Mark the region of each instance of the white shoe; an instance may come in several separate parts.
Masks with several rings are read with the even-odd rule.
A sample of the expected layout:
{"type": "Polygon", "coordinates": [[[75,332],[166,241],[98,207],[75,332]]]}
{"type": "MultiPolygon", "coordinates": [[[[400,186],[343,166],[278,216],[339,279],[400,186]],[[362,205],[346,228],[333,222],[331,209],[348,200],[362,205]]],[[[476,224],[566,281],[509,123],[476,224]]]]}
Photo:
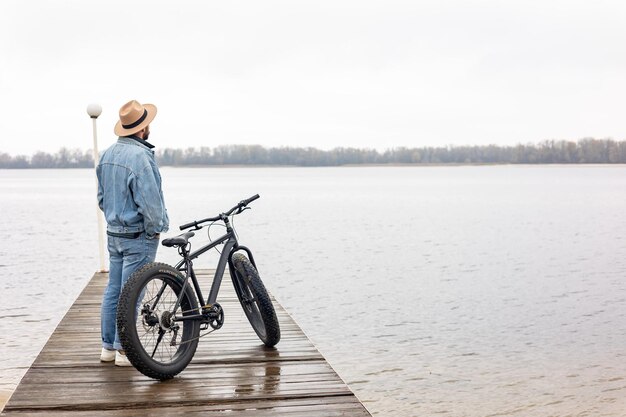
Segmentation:
{"type": "Polygon", "coordinates": [[[100,359],[101,362],[110,362],[114,361],[116,356],[116,352],[115,350],[111,350],[104,348],[102,348],[100,359]]]}
{"type": "Polygon", "coordinates": [[[121,351],[116,351],[115,358],[115,365],[117,366],[124,367],[128,367],[133,366],[125,354],[121,353],[121,351]]]}

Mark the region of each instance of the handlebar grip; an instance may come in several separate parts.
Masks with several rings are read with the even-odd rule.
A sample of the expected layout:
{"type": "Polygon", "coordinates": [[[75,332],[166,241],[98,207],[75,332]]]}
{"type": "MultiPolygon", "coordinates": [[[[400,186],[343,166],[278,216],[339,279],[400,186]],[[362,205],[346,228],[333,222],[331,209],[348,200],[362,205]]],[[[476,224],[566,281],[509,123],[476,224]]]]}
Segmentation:
{"type": "Polygon", "coordinates": [[[195,221],[180,226],[180,229],[181,231],[189,228],[195,226],[197,226],[197,222],[195,221]]]}
{"type": "Polygon", "coordinates": [[[259,198],[260,198],[259,194],[255,194],[255,195],[247,199],[242,201],[242,203],[243,205],[247,205],[253,201],[259,198]]]}

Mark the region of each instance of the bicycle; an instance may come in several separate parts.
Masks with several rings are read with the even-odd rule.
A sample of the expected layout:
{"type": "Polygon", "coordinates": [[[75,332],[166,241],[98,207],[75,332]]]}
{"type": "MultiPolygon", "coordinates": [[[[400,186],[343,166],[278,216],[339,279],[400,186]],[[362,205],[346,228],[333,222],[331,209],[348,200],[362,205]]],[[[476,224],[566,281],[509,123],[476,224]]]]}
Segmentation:
{"type": "Polygon", "coordinates": [[[260,340],[268,347],[274,347],[280,340],[280,328],[272,302],[259,276],[252,252],[247,247],[239,245],[235,230],[230,219],[248,209],[251,202],[260,197],[256,194],[217,216],[191,222],[180,226],[180,230],[193,230],[162,241],[162,245],[177,248],[182,260],[174,266],[156,262],[147,264],[132,274],[122,290],[118,304],[117,321],[122,347],[133,366],[146,376],[161,380],[169,379],[183,371],[193,358],[200,338],[220,329],[224,322],[224,311],[216,300],[226,266],[228,266],[235,291],[246,316],[260,340]],[[223,242],[224,246],[221,253],[208,297],[205,303],[193,266],[193,260],[223,242]],[[217,222],[223,222],[227,233],[192,253],[190,239],[209,222],[209,228],[217,222]],[[205,329],[210,331],[200,335],[205,329]]]}

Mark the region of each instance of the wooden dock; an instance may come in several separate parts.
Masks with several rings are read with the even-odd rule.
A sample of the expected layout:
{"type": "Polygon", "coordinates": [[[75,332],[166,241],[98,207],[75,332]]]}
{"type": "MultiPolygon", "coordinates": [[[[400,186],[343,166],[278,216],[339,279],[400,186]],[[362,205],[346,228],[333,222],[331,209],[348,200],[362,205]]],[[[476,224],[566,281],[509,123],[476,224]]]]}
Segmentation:
{"type": "MultiPolygon", "coordinates": [[[[62,320],[24,377],[0,415],[5,416],[153,416],[371,416],[368,412],[284,309],[273,299],[281,327],[282,338],[276,348],[270,349],[263,346],[247,321],[228,277],[224,279],[218,300],[225,310],[225,323],[221,329],[200,340],[196,354],[188,368],[172,380],[161,382],[147,378],[133,368],[122,368],[99,362],[100,346],[100,303],[107,277],[107,273],[96,273],[62,320]]],[[[199,276],[202,288],[208,288],[213,271],[204,270],[199,276]]]]}

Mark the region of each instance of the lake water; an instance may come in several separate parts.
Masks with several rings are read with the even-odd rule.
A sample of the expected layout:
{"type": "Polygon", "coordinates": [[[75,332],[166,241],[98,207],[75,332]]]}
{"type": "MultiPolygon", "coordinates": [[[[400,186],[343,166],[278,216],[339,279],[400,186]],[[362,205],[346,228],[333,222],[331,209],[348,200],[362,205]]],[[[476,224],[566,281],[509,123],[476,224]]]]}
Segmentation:
{"type": "MultiPolygon", "coordinates": [[[[374,416],[409,416],[443,414],[454,416],[624,416],[626,402],[626,166],[477,166],[471,167],[241,168],[161,169],[173,236],[179,224],[214,214],[257,192],[263,197],[235,221],[241,242],[253,248],[265,283],[374,416]]],[[[0,392],[10,393],[98,266],[94,174],[88,170],[0,171],[0,392]]],[[[158,259],[174,263],[175,251],[160,247],[158,259]]],[[[196,262],[198,268],[212,267],[217,254],[196,262]]]]}

